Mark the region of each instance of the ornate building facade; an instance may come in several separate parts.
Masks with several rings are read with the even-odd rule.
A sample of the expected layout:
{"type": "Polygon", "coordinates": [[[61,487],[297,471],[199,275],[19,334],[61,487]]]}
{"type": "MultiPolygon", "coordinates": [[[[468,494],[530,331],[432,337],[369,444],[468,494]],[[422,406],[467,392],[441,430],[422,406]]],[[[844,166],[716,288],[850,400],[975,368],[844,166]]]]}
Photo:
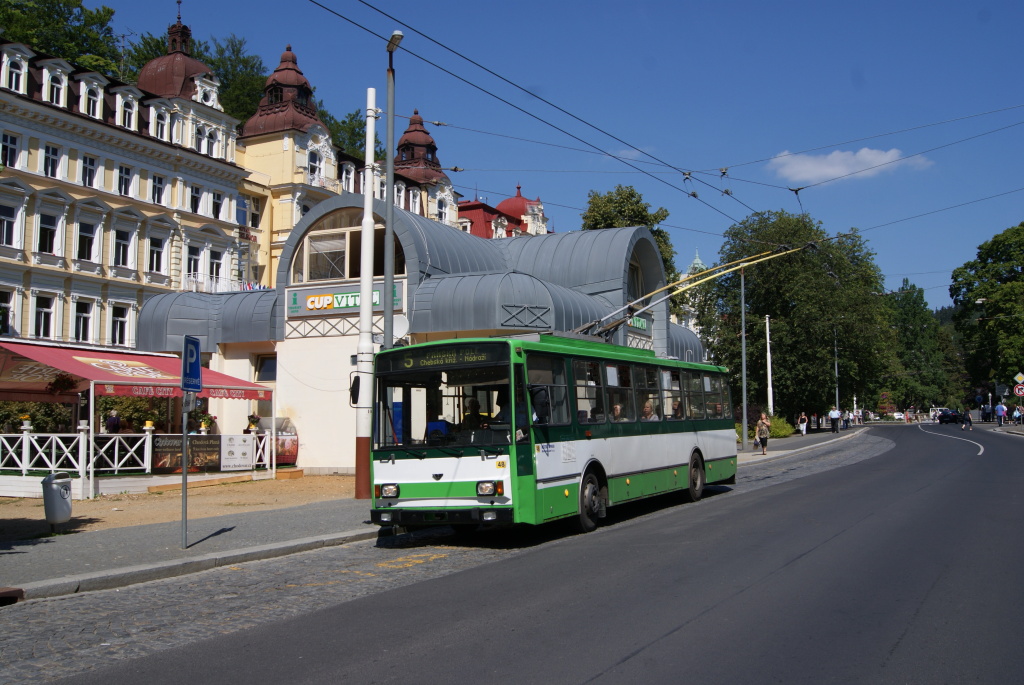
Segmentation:
{"type": "Polygon", "coordinates": [[[235,162],[235,120],[225,114],[218,102],[218,81],[206,66],[190,56],[191,32],[179,22],[168,31],[168,53],[144,67],[137,86],[119,82],[17,43],[0,42],[0,328],[3,335],[130,347],[135,346],[137,310],[147,298],[159,293],[178,290],[224,291],[236,289],[241,237],[235,219],[237,189],[247,174],[235,162]]]}

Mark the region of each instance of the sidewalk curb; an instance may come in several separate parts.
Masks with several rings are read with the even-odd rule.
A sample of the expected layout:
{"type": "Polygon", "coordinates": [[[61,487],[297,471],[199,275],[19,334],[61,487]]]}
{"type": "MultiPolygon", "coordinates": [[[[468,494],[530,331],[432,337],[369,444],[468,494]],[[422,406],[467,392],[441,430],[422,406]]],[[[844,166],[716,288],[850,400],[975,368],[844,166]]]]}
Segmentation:
{"type": "Polygon", "coordinates": [[[239,563],[267,559],[379,537],[377,529],[369,530],[357,529],[329,535],[303,538],[285,542],[213,553],[182,560],[133,566],[28,583],[18,588],[7,588],[21,593],[21,601],[32,599],[49,598],[85,592],[118,588],[148,581],[166,579],[239,563]]]}
{"type": "Polygon", "coordinates": [[[847,434],[833,439],[784,451],[774,455],[769,454],[765,456],[758,455],[757,458],[744,459],[738,454],[737,458],[740,466],[745,465],[767,462],[787,457],[794,454],[831,445],[837,442],[852,438],[871,428],[871,426],[865,426],[861,428],[853,429],[847,434]]]}

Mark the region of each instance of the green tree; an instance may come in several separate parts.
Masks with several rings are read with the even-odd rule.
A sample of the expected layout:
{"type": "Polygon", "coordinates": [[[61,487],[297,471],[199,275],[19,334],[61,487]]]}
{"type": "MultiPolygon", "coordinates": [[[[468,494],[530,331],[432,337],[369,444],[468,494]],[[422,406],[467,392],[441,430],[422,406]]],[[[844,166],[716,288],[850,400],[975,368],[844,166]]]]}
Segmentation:
{"type": "Polygon", "coordinates": [[[225,112],[243,122],[254,114],[262,97],[267,78],[267,72],[261,57],[247,53],[246,39],[231,34],[223,42],[213,37],[213,54],[203,60],[220,80],[219,100],[225,112]]]}
{"type": "Polygon", "coordinates": [[[953,318],[955,328],[961,337],[968,372],[977,385],[994,392],[994,385],[1011,385],[1016,374],[1024,370],[1024,272],[1024,223],[1005,230],[979,246],[975,258],[954,270],[949,292],[955,306],[953,318]]]}
{"type": "MultiPolygon", "coordinates": [[[[809,215],[793,215],[783,211],[755,213],[727,230],[719,258],[724,265],[772,249],[807,247],[797,252],[751,265],[743,269],[746,297],[748,396],[751,404],[763,406],[767,403],[766,314],[770,322],[774,401],[777,415],[792,417],[801,411],[822,413],[835,402],[835,369],[838,360],[840,401],[844,408],[852,408],[855,394],[860,406],[872,406],[881,391],[881,379],[897,369],[890,312],[882,299],[870,293],[881,292],[882,276],[862,238],[856,232],[833,240],[809,215]]],[[[730,367],[733,398],[738,409],[742,403],[741,350],[740,270],[694,288],[697,322],[711,359],[730,367]]]]}
{"type": "Polygon", "coordinates": [[[111,26],[114,10],[105,6],[92,10],[84,7],[81,0],[1,0],[0,5],[0,24],[5,39],[26,43],[36,50],[72,61],[81,66],[116,78],[120,59],[116,38],[111,26]]]}
{"type": "Polygon", "coordinates": [[[962,363],[956,351],[949,329],[941,325],[938,318],[928,309],[923,290],[905,279],[899,289],[884,299],[891,308],[899,369],[888,386],[898,407],[963,406],[966,387],[962,363]]]}
{"type": "MultiPolygon", "coordinates": [[[[361,159],[365,159],[365,149],[366,127],[365,112],[358,109],[346,115],[343,119],[339,120],[329,112],[322,100],[316,98],[315,102],[320,119],[328,129],[334,144],[345,152],[361,159]]],[[[385,157],[386,151],[375,129],[375,159],[381,159],[385,157]]]]}
{"type": "MultiPolygon", "coordinates": [[[[668,218],[669,212],[664,207],[651,212],[649,203],[645,202],[641,193],[631,186],[617,185],[614,190],[603,194],[593,190],[588,193],[588,205],[582,216],[582,230],[644,226],[650,230],[658,246],[665,273],[666,284],[680,280],[680,273],[675,264],[675,251],[668,232],[657,226],[668,218]]],[[[685,304],[683,295],[674,295],[670,301],[672,314],[680,315],[684,312],[685,304]]]]}

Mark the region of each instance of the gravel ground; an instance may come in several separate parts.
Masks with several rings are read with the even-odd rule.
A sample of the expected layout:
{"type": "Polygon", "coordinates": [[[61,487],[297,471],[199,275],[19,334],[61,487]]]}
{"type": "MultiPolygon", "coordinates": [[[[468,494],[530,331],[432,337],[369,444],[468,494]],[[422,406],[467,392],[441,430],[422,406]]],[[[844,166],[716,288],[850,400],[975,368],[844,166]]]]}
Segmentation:
{"type": "MultiPolygon", "coordinates": [[[[306,476],[296,479],[255,481],[189,488],[187,502],[190,519],[213,517],[245,511],[277,509],[354,496],[354,476],[306,476]]],[[[158,493],[105,495],[92,500],[75,500],[72,505],[72,520],[58,527],[60,532],[79,532],[145,524],[179,521],[181,517],[181,496],[178,490],[158,493]]],[[[50,534],[50,526],[46,523],[42,498],[0,498],[0,541],[23,540],[50,534]]]]}

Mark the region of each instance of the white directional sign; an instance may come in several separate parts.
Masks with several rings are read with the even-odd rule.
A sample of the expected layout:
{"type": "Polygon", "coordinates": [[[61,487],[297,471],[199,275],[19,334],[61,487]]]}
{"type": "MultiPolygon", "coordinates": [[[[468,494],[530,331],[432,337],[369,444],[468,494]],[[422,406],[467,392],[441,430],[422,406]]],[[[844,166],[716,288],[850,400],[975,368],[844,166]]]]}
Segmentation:
{"type": "Polygon", "coordinates": [[[182,391],[198,393],[202,390],[201,344],[199,338],[192,336],[184,336],[182,359],[181,387],[182,391]]]}

